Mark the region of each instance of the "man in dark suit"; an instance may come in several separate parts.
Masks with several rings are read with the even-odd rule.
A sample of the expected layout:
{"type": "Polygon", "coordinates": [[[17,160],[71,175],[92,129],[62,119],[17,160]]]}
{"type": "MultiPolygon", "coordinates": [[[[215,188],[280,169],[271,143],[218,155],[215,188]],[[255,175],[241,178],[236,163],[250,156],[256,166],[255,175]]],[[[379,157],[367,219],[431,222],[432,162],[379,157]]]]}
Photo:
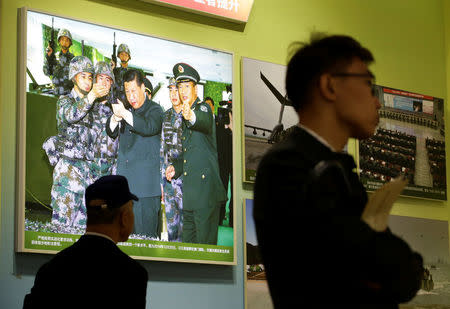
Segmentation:
{"type": "Polygon", "coordinates": [[[160,136],[163,118],[163,111],[160,105],[149,99],[145,92],[144,76],[139,70],[131,69],[124,74],[124,87],[126,96],[131,108],[127,110],[122,103],[112,104],[114,114],[108,120],[106,126],[108,135],[114,138],[119,136],[119,148],[117,162],[117,173],[126,176],[140,201],[134,205],[135,223],[134,233],[154,238],[158,237],[158,221],[161,204],[161,194],[159,169],[160,159],[160,136]]]}
{"type": "Polygon", "coordinates": [[[87,223],[86,232],[76,243],[60,252],[52,259],[41,267],[35,277],[35,282],[30,294],[26,294],[23,308],[145,308],[148,275],[145,269],[137,262],[124,253],[117,247],[116,243],[126,241],[133,228],[133,202],[139,199],[129,191],[128,183],[125,177],[117,175],[111,175],[102,177],[86,188],[85,199],[87,207],[87,223]]]}
{"type": "Polygon", "coordinates": [[[201,80],[198,72],[188,64],[179,63],[174,66],[173,71],[176,81],[179,95],[183,105],[182,110],[183,121],[182,130],[182,140],[183,154],[170,166],[166,170],[166,177],[168,181],[183,174],[183,231],[182,242],[217,245],[220,206],[227,198],[224,187],[220,179],[217,154],[215,123],[209,105],[201,101],[197,96],[197,83],[201,80]]]}
{"type": "Polygon", "coordinates": [[[338,304],[347,304],[344,308],[397,308],[399,302],[405,302],[413,298],[420,287],[423,272],[421,256],[411,250],[407,243],[391,233],[387,226],[390,207],[384,207],[372,213],[365,189],[354,171],[356,167],[352,157],[341,152],[350,137],[364,139],[372,136],[378,123],[378,111],[380,104],[373,91],[374,76],[367,67],[374,59],[370,52],[349,36],[313,36],[310,43],[304,44],[295,53],[288,64],[286,80],[287,95],[299,116],[300,122],[287,138],[270,149],[258,166],[254,190],[254,218],[258,241],[266,271],[270,292],[275,308],[291,308],[292,304],[307,298],[315,303],[314,307],[332,307],[338,304]]]}

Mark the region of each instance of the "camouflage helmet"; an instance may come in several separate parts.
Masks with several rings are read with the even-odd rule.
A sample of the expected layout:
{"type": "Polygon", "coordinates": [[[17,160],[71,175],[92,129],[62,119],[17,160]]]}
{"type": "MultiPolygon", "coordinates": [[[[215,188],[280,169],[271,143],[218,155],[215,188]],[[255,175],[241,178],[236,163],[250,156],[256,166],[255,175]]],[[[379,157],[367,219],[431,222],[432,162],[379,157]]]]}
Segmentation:
{"type": "Polygon", "coordinates": [[[172,86],[176,86],[176,81],[174,77],[170,77],[172,78],[169,78],[168,87],[169,88],[172,86]]]}
{"type": "Polygon", "coordinates": [[[98,62],[97,62],[94,69],[95,75],[96,76],[99,74],[103,74],[109,76],[112,80],[114,84],[115,80],[115,79],[113,71],[108,63],[104,61],[100,61],[98,62]]]}
{"type": "Polygon", "coordinates": [[[125,44],[124,45],[123,43],[119,45],[117,52],[117,55],[118,57],[121,52],[126,52],[129,56],[129,61],[131,58],[131,56],[129,47],[125,44]]]}
{"type": "Polygon", "coordinates": [[[90,73],[94,75],[94,68],[90,59],[84,56],[76,56],[70,61],[69,68],[69,79],[72,80],[77,74],[82,72],[86,72],[90,73]]]}
{"type": "Polygon", "coordinates": [[[57,39],[58,43],[60,39],[63,35],[64,36],[70,39],[72,45],[72,37],[70,31],[66,29],[62,28],[61,28],[58,33],[57,39]]]}

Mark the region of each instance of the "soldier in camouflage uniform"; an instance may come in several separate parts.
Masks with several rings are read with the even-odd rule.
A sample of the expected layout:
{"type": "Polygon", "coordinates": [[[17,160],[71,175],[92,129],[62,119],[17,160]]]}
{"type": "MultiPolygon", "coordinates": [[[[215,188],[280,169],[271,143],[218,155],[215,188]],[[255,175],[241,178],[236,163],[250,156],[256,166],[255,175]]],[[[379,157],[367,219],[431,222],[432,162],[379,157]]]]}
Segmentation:
{"type": "Polygon", "coordinates": [[[126,106],[127,104],[127,100],[125,95],[124,88],[123,77],[128,69],[128,63],[131,59],[130,50],[126,44],[120,44],[117,51],[117,56],[121,62],[120,66],[113,62],[112,63],[113,71],[115,78],[116,83],[115,84],[115,89],[114,89],[116,97],[120,99],[126,106]]]}
{"type": "Polygon", "coordinates": [[[116,162],[118,146],[118,139],[113,139],[107,135],[105,128],[107,120],[113,114],[111,104],[114,104],[113,86],[115,81],[114,75],[109,64],[103,61],[99,61],[95,66],[95,83],[100,84],[108,90],[108,95],[97,99],[90,111],[92,115],[92,127],[89,131],[91,135],[91,146],[87,149],[92,150],[92,154],[89,154],[88,159],[91,159],[90,166],[90,174],[91,182],[93,182],[99,178],[106,175],[116,174],[116,162]]]}
{"type": "Polygon", "coordinates": [[[61,96],[57,102],[57,123],[58,135],[50,137],[44,142],[43,147],[47,154],[51,165],[54,166],[53,175],[53,183],[51,193],[52,223],[71,227],[76,226],[84,227],[86,223],[86,209],[83,196],[86,187],[93,182],[90,176],[92,158],[94,154],[92,147],[94,143],[92,131],[94,127],[94,113],[90,112],[95,100],[105,96],[109,93],[108,89],[97,82],[92,88],[92,78],[94,74],[94,68],[90,60],[83,56],[77,56],[72,59],[69,66],[69,78],[75,84],[69,95],[61,96]]]}
{"type": "Polygon", "coordinates": [[[182,107],[177,88],[175,78],[169,79],[169,96],[173,107],[169,109],[165,112],[162,128],[161,137],[160,160],[161,174],[161,183],[166,215],[168,236],[169,241],[176,241],[181,242],[183,222],[182,209],[182,186],[183,178],[181,175],[178,179],[173,179],[166,174],[167,167],[174,164],[172,161],[182,157],[182,126],[183,118],[181,112],[182,107]]]}
{"type": "Polygon", "coordinates": [[[44,58],[44,63],[43,70],[44,74],[50,77],[55,88],[54,92],[57,96],[69,94],[69,93],[73,87],[73,84],[71,80],[68,76],[69,72],[69,62],[73,59],[74,55],[68,50],[72,44],[72,37],[70,32],[66,29],[61,28],[58,33],[57,40],[61,50],[55,54],[55,53],[49,44],[47,48],[47,52],[44,58]]]}

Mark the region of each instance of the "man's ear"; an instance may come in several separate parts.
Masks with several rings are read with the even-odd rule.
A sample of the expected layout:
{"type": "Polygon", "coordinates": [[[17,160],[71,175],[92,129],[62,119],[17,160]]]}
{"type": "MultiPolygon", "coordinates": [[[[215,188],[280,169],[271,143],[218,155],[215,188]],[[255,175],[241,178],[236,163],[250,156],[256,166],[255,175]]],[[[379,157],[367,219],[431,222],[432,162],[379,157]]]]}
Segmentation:
{"type": "Polygon", "coordinates": [[[320,95],[326,99],[328,101],[332,101],[336,100],[336,81],[330,74],[327,73],[323,74],[319,77],[319,89],[320,95]]]}
{"type": "Polygon", "coordinates": [[[132,210],[131,210],[127,207],[123,207],[120,212],[119,219],[121,227],[127,227],[129,224],[130,219],[131,221],[131,214],[132,210]]]}

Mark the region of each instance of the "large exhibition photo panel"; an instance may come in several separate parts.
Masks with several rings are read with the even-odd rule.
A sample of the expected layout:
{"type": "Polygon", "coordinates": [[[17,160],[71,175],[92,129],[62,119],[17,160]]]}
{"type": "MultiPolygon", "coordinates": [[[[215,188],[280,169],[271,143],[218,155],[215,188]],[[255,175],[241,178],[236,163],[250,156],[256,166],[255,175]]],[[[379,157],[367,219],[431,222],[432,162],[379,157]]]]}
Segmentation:
{"type": "Polygon", "coordinates": [[[445,142],[444,107],[444,99],[378,85],[376,85],[376,94],[381,104],[381,108],[379,112],[380,120],[374,136],[367,140],[359,141],[359,157],[360,177],[362,182],[368,191],[373,191],[379,188],[384,183],[401,174],[407,178],[409,182],[401,194],[407,196],[439,200],[447,200],[446,177],[445,142]]]}
{"type": "Polygon", "coordinates": [[[226,52],[121,29],[93,23],[22,8],[19,15],[21,52],[19,64],[18,116],[18,159],[17,226],[16,249],[21,252],[55,253],[74,243],[84,233],[86,222],[85,188],[101,176],[112,174],[122,174],[127,176],[131,191],[139,197],[140,212],[135,212],[135,228],[128,241],[119,244],[122,250],[138,259],[220,264],[236,264],[232,179],[232,107],[233,53],[226,52]],[[104,83],[104,75],[111,88],[105,96],[90,100],[90,96],[97,84],[104,83]],[[124,80],[131,69],[135,70],[143,79],[124,80]],[[133,82],[136,86],[143,100],[134,98],[133,82]]]}

